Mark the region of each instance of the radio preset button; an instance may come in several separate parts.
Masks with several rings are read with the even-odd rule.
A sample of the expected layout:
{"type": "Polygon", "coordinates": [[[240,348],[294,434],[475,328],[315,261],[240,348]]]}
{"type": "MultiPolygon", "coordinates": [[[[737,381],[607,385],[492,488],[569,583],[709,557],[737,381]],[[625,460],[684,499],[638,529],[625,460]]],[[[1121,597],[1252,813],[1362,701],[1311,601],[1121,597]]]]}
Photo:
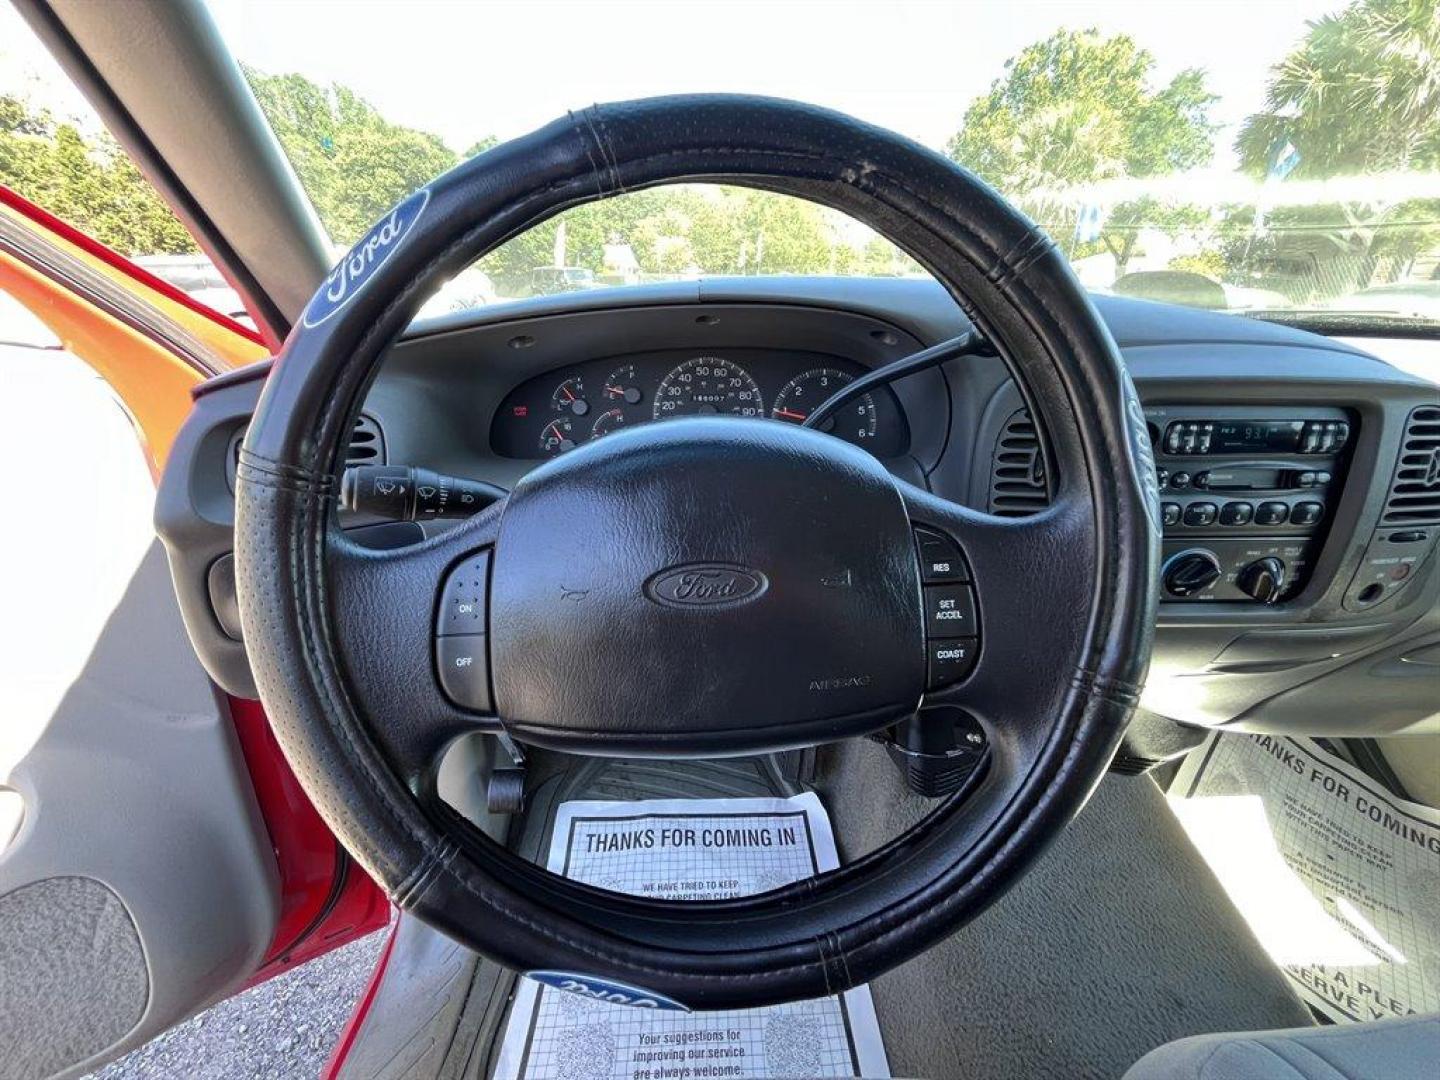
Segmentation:
{"type": "Polygon", "coordinates": [[[1191,504],[1185,508],[1183,519],[1185,525],[1193,527],[1202,527],[1215,523],[1217,512],[1216,504],[1205,502],[1191,504]]]}
{"type": "Polygon", "coordinates": [[[1181,505],[1177,503],[1166,502],[1161,504],[1162,522],[1163,526],[1172,526],[1177,524],[1181,521],[1182,511],[1181,505]]]}
{"type": "Polygon", "coordinates": [[[1302,502],[1294,505],[1290,512],[1289,519],[1292,524],[1299,525],[1312,525],[1318,523],[1324,516],[1324,504],[1317,502],[1302,502]]]}
{"type": "Polygon", "coordinates": [[[1178,471],[1170,475],[1170,487],[1176,489],[1184,489],[1189,487],[1191,483],[1191,474],[1185,471],[1178,471]]]}
{"type": "Polygon", "coordinates": [[[1226,526],[1243,526],[1250,523],[1254,515],[1254,508],[1252,504],[1247,502],[1227,502],[1222,506],[1219,516],[1220,524],[1226,526]]]}
{"type": "Polygon", "coordinates": [[[1255,512],[1254,523],[1261,526],[1272,526],[1284,524],[1288,516],[1289,510],[1286,503],[1271,501],[1261,503],[1255,512]]]}

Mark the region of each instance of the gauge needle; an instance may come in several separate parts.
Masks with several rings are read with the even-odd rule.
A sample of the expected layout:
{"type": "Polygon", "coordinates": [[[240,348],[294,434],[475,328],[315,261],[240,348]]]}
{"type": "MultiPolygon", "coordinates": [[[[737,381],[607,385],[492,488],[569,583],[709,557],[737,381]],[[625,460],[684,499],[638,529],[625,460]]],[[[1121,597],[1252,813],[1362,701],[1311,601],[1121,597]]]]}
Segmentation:
{"type": "Polygon", "coordinates": [[[574,393],[567,385],[563,385],[561,389],[566,395],[568,399],[573,402],[576,398],[574,393]]]}
{"type": "Polygon", "coordinates": [[[808,414],[798,412],[785,408],[780,408],[776,410],[776,415],[778,416],[803,422],[807,417],[808,414]]]}
{"type": "Polygon", "coordinates": [[[612,395],[623,396],[625,392],[623,388],[606,385],[604,389],[612,395]]]}

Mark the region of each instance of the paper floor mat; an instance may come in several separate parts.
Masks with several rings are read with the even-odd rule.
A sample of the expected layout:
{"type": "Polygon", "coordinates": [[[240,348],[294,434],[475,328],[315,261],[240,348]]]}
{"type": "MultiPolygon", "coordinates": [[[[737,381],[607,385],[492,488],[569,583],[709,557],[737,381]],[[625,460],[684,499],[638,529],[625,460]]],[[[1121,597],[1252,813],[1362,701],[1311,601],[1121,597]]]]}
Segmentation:
{"type": "Polygon", "coordinates": [[[1170,804],[1186,830],[1264,946],[1308,1004],[1336,1021],[1358,1021],[1440,1011],[1440,812],[1391,796],[1382,786],[1308,740],[1237,734],[1215,734],[1189,755],[1169,789],[1170,804]]]}
{"type": "MultiPolygon", "coordinates": [[[[611,1004],[552,987],[561,973],[546,973],[547,986],[528,978],[520,979],[493,1080],[734,1080],[769,1077],[889,1077],[888,1065],[867,986],[837,996],[761,1009],[691,1013],[611,1004]]],[[[839,865],[828,817],[816,795],[808,793],[791,798],[565,802],[558,809],[547,866],[553,871],[598,887],[641,896],[676,900],[729,898],[766,891],[839,865]]]]}

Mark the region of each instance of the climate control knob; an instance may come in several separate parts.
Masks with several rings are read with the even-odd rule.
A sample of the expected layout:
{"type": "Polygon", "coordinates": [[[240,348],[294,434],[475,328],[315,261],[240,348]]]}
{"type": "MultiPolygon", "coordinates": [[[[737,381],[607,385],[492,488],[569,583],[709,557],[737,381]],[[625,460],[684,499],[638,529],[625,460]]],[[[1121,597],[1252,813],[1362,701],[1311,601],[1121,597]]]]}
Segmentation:
{"type": "Polygon", "coordinates": [[[1177,597],[1187,597],[1197,594],[1215,582],[1223,574],[1217,558],[1210,551],[1195,549],[1176,554],[1167,561],[1162,570],[1162,582],[1165,593],[1177,597]]]}
{"type": "Polygon", "coordinates": [[[1264,604],[1273,604],[1277,602],[1286,584],[1286,565],[1281,559],[1271,556],[1259,559],[1246,565],[1238,574],[1236,584],[1243,592],[1264,604]]]}

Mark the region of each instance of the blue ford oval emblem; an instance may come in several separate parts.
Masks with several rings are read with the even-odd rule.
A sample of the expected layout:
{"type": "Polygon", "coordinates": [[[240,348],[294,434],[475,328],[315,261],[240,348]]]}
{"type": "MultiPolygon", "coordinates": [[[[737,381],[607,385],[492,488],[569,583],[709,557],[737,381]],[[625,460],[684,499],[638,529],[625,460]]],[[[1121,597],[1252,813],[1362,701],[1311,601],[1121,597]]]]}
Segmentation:
{"type": "Polygon", "coordinates": [[[610,1004],[641,1008],[685,1012],[691,1011],[688,1007],[662,994],[627,984],[580,973],[549,970],[539,970],[524,973],[530,978],[546,986],[610,1004]]]}
{"type": "Polygon", "coordinates": [[[731,606],[758,598],[769,584],[762,573],[733,564],[713,563],[692,563],[669,568],[654,575],[645,584],[645,593],[652,600],[663,605],[684,607],[731,606]]]}
{"type": "Polygon", "coordinates": [[[344,256],[327,277],[307,308],[303,320],[305,327],[316,327],[334,315],[361,290],[411,233],[428,204],[430,193],[427,187],[407,197],[379,222],[344,256]]]}

